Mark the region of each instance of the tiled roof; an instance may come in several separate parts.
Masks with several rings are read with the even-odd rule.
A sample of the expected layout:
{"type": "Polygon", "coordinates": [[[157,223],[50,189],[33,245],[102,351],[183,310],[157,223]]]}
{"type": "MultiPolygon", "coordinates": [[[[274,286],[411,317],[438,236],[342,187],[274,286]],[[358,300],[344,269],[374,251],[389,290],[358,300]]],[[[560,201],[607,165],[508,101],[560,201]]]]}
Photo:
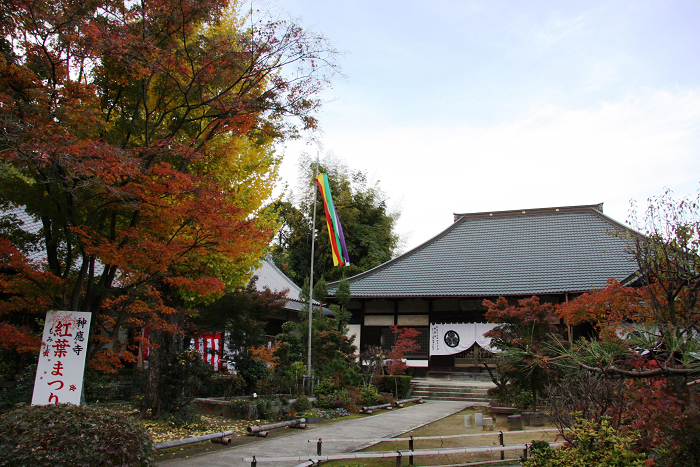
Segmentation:
{"type": "MultiPolygon", "coordinates": [[[[8,235],[15,231],[23,231],[34,236],[40,233],[43,227],[41,222],[26,212],[23,207],[15,207],[10,205],[3,209],[0,208],[0,235],[4,234],[8,235]]],[[[16,245],[28,259],[39,262],[46,261],[46,254],[44,245],[39,236],[37,241],[24,243],[21,245],[16,245]]]]}
{"type": "Polygon", "coordinates": [[[261,293],[266,287],[273,292],[280,292],[287,290],[286,298],[293,300],[299,300],[301,289],[278,268],[277,268],[272,259],[268,257],[263,260],[261,266],[252,275],[257,276],[256,289],[261,293]]]}
{"type": "MultiPolygon", "coordinates": [[[[280,292],[287,290],[286,296],[288,299],[285,308],[292,311],[300,311],[308,306],[307,303],[300,300],[300,296],[301,288],[290,279],[276,266],[271,258],[268,257],[263,260],[261,266],[252,275],[257,276],[256,289],[262,293],[265,287],[274,292],[280,292]]],[[[332,316],[333,312],[324,307],[323,310],[325,315],[332,316]]],[[[318,304],[318,301],[314,300],[314,304],[318,304]]]]}
{"type": "MultiPolygon", "coordinates": [[[[349,279],[351,295],[355,297],[383,297],[474,296],[523,295],[585,291],[603,287],[611,277],[622,281],[636,271],[636,264],[628,249],[626,235],[633,232],[623,225],[604,215],[601,205],[593,205],[486,213],[455,214],[455,223],[434,238],[401,256],[349,279]]],[[[329,284],[329,292],[333,293],[338,284],[329,284]]]]}

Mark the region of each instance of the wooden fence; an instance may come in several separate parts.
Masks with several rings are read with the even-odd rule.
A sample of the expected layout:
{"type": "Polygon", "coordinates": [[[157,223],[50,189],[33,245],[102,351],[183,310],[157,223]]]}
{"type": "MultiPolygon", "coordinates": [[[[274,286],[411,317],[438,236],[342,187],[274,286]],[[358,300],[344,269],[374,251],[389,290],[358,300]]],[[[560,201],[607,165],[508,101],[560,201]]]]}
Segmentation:
{"type": "MultiPolygon", "coordinates": [[[[403,458],[408,458],[408,466],[413,465],[413,457],[418,456],[426,456],[487,453],[501,453],[501,460],[512,460],[505,458],[505,452],[514,451],[523,455],[511,459],[514,460],[527,458],[527,450],[530,444],[519,444],[505,445],[503,432],[497,433],[482,433],[441,436],[433,436],[401,438],[331,439],[307,440],[317,443],[317,452],[315,456],[258,457],[255,456],[243,459],[246,463],[250,463],[251,467],[257,467],[257,463],[298,462],[303,462],[305,466],[315,465],[334,460],[354,460],[384,458],[396,458],[396,466],[400,467],[403,458]],[[352,442],[351,443],[401,442],[409,441],[409,450],[357,452],[336,454],[322,455],[322,443],[352,442]],[[422,449],[413,449],[413,442],[420,440],[440,440],[489,435],[498,437],[499,446],[460,447],[452,448],[422,449]]],[[[507,434],[546,432],[559,431],[555,429],[534,430],[511,431],[507,434]]],[[[554,447],[561,445],[563,442],[549,444],[554,447]]]]}

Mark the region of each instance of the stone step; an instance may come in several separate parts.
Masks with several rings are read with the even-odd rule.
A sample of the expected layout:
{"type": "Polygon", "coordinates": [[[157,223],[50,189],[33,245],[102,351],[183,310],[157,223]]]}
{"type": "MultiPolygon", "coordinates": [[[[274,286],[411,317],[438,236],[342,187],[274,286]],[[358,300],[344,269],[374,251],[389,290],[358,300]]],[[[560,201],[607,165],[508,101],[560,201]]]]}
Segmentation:
{"type": "Polygon", "coordinates": [[[448,372],[432,371],[427,373],[430,380],[460,381],[458,382],[467,381],[471,381],[492,382],[491,378],[488,372],[448,372]]]}
{"type": "MultiPolygon", "coordinates": [[[[490,397],[475,395],[460,395],[452,394],[433,393],[429,394],[425,394],[420,396],[426,400],[455,400],[462,401],[483,402],[487,403],[490,401],[490,397]]],[[[417,397],[419,395],[414,395],[417,397]]]]}
{"type": "Polygon", "coordinates": [[[480,391],[447,391],[436,389],[414,389],[411,395],[418,396],[429,394],[439,394],[448,396],[450,395],[461,396],[484,397],[488,396],[486,391],[478,392],[480,391]]]}
{"type": "Polygon", "coordinates": [[[491,400],[487,398],[467,397],[444,396],[435,396],[425,397],[424,395],[423,399],[426,400],[451,401],[471,402],[476,403],[488,404],[491,400]]]}
{"type": "Polygon", "coordinates": [[[414,387],[412,392],[415,394],[422,393],[431,393],[438,392],[448,394],[469,394],[486,395],[488,390],[484,388],[456,388],[434,387],[414,387]]]}
{"type": "Polygon", "coordinates": [[[476,381],[447,379],[443,380],[439,378],[415,378],[412,382],[412,396],[421,396],[426,399],[433,400],[449,400],[473,402],[483,403],[487,403],[491,400],[487,393],[490,388],[495,386],[489,381],[476,381]]]}

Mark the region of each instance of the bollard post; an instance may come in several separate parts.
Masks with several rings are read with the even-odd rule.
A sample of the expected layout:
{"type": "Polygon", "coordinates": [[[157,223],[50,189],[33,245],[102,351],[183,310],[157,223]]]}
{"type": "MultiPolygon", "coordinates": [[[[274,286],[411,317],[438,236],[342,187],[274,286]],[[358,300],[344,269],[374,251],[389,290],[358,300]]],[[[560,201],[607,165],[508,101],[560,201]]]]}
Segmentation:
{"type": "Polygon", "coordinates": [[[256,467],[257,465],[257,463],[255,455],[254,455],[251,463],[251,467],[256,467]]]}
{"type": "Polygon", "coordinates": [[[320,456],[322,455],[322,440],[320,437],[317,443],[317,455],[320,456]]]}
{"type": "Polygon", "coordinates": [[[523,452],[523,456],[522,461],[524,462],[528,460],[527,454],[528,450],[528,446],[529,445],[525,444],[525,448],[523,452]]]}
{"type": "MultiPolygon", "coordinates": [[[[504,435],[502,431],[501,431],[499,435],[499,441],[501,446],[505,446],[504,443],[504,435]]],[[[504,460],[505,458],[505,453],[502,449],[501,454],[501,460],[504,460]]]]}
{"type": "MultiPolygon", "coordinates": [[[[409,450],[413,451],[414,449],[414,443],[413,436],[411,436],[409,442],[409,450]]],[[[413,455],[410,455],[409,458],[409,466],[413,466],[413,455]]]]}
{"type": "Polygon", "coordinates": [[[401,460],[402,456],[400,452],[401,451],[397,451],[398,455],[396,458],[396,467],[401,467],[401,460]]]}

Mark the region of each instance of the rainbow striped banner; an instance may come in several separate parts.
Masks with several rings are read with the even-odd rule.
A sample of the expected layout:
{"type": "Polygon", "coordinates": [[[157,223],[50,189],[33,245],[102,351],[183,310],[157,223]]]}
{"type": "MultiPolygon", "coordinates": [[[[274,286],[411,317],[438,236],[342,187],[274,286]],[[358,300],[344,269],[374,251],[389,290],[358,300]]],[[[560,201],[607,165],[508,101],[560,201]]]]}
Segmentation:
{"type": "Polygon", "coordinates": [[[349,266],[350,264],[344,236],[341,224],[338,218],[330,190],[327,174],[321,173],[316,177],[316,181],[319,187],[323,200],[329,235],[333,258],[334,266],[349,266]]]}

